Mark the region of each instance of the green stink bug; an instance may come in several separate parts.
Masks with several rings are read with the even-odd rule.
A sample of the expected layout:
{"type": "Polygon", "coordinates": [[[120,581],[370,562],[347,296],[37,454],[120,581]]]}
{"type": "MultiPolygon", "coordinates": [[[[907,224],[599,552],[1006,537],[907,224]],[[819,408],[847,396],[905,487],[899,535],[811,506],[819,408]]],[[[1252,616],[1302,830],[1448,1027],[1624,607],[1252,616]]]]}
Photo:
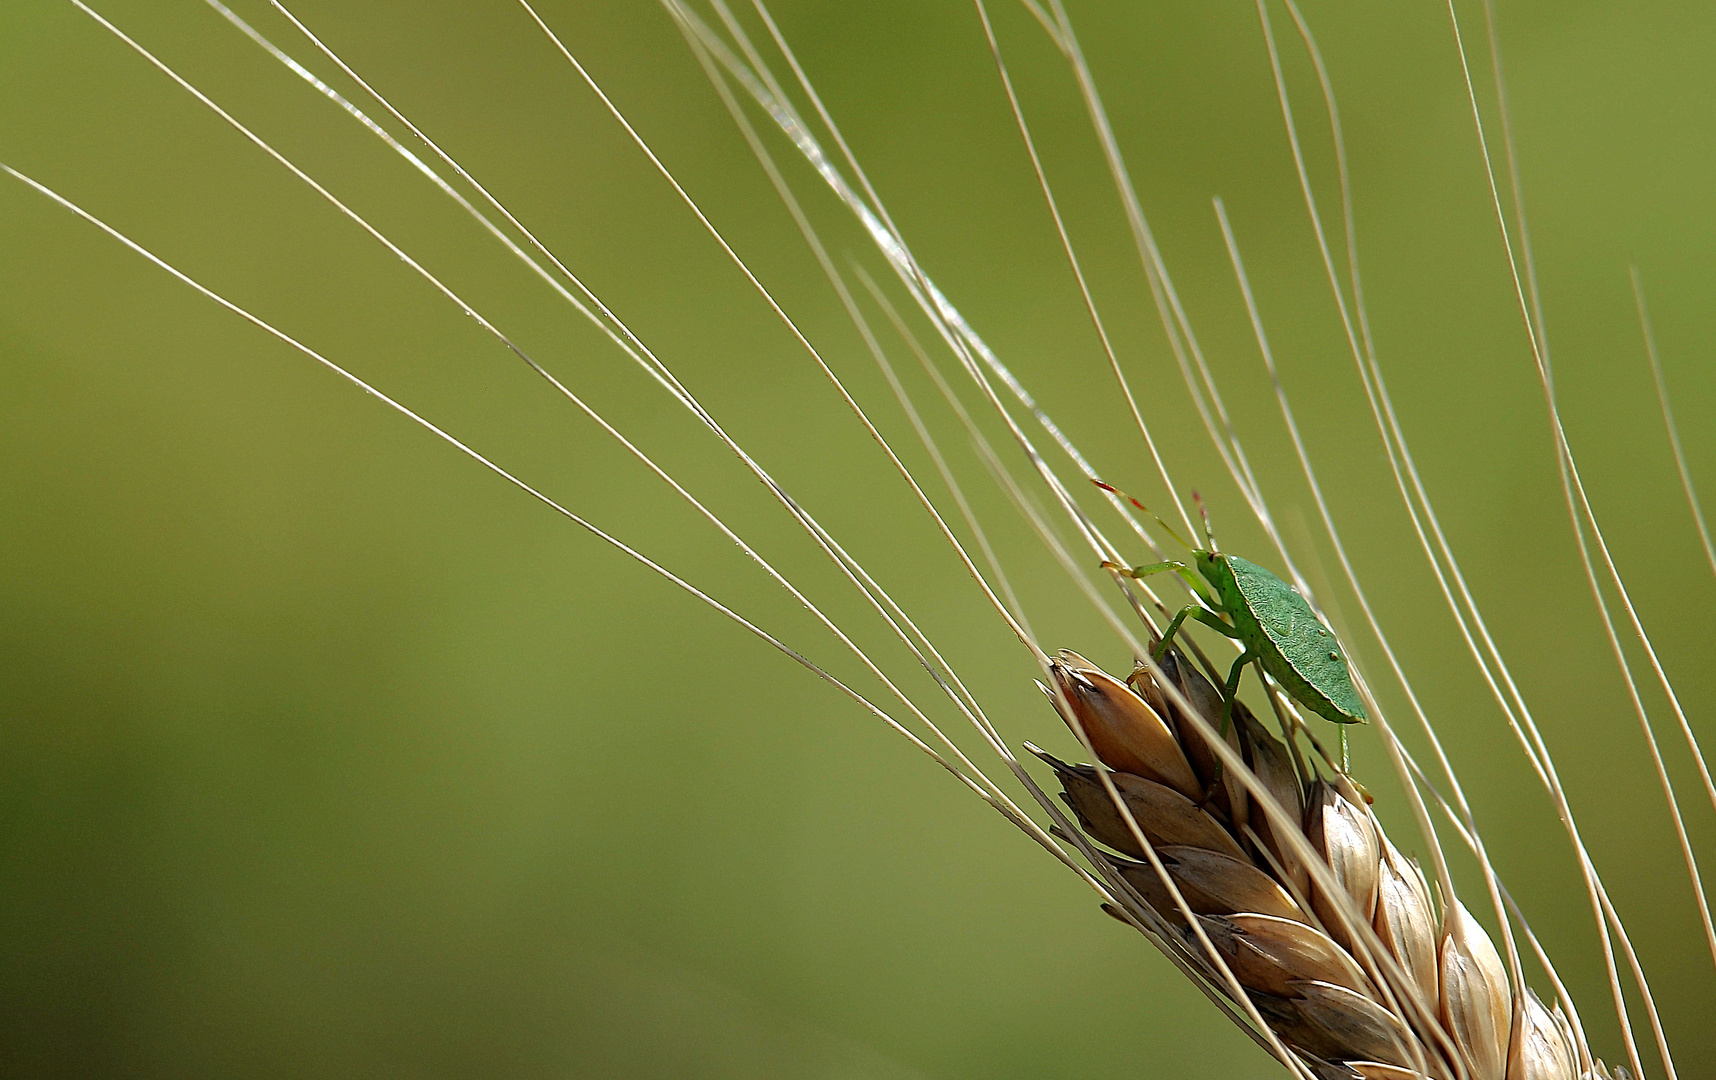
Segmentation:
{"type": "Polygon", "coordinates": [[[1340,644],[1298,591],[1268,569],[1239,557],[1218,551],[1211,537],[1209,550],[1192,548],[1193,566],[1174,559],[1133,568],[1105,562],[1104,566],[1133,579],[1171,571],[1187,579],[1198,602],[1181,609],[1172,619],[1151,653],[1160,661],[1188,616],[1243,645],[1243,651],[1233,664],[1223,690],[1222,727],[1224,735],[1244,667],[1254,662],[1301,706],[1339,725],[1343,772],[1346,764],[1345,724],[1366,722],[1367,717],[1340,644]],[[1200,590],[1203,582],[1215,593],[1213,601],[1200,590]]]}

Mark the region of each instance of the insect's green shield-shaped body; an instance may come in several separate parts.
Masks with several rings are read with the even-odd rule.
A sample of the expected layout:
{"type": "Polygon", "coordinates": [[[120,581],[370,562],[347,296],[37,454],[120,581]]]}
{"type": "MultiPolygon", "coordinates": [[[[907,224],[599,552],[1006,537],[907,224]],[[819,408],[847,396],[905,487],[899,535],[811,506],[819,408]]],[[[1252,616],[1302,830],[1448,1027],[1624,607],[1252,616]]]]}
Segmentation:
{"type": "Polygon", "coordinates": [[[1336,636],[1321,623],[1303,596],[1272,572],[1243,558],[1222,553],[1197,552],[1197,571],[1211,584],[1226,614],[1232,619],[1239,639],[1256,652],[1259,664],[1295,700],[1335,723],[1361,723],[1367,718],[1336,636]]]}

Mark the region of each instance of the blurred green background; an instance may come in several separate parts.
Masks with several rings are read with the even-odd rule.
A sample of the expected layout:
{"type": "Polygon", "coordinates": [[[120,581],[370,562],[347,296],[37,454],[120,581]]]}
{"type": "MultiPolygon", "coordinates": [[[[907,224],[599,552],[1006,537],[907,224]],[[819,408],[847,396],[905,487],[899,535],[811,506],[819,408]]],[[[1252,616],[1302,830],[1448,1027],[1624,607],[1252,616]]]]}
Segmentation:
{"type": "MultiPolygon", "coordinates": [[[[885,727],[765,645],[9,178],[0,191],[0,1063],[13,1076],[1218,1077],[1277,1075],[1274,1066],[1062,869],[885,727]]],[[[1365,284],[1380,355],[1442,521],[1560,764],[1594,855],[1634,932],[1685,1077],[1713,1075],[1712,969],[1663,802],[1580,571],[1445,12],[1437,5],[1309,4],[1348,134],[1365,284]]],[[[1579,998],[1598,1053],[1622,1056],[1587,907],[1553,812],[1465,654],[1400,509],[1305,220],[1255,11],[1248,4],[1071,4],[1142,199],[1265,489],[1315,585],[1336,568],[1281,427],[1209,205],[1225,199],[1300,423],[1370,597],[1463,775],[1497,862],[1579,998]]],[[[69,3],[19,0],[0,6],[0,159],[68,196],[189,273],[368,379],[882,699],[832,637],[652,476],[392,257],[69,3]]],[[[306,0],[293,10],[529,223],[927,627],[1010,736],[1076,752],[1030,682],[1035,673],[829,384],[518,7],[501,0],[306,0]]],[[[1626,276],[1638,261],[1695,478],[1715,492],[1716,12],[1698,4],[1502,3],[1499,23],[1565,421],[1598,515],[1697,732],[1711,738],[1713,581],[1669,457],[1626,276]]],[[[794,2],[772,9],[925,267],[1110,479],[1164,500],[1083,312],[969,4],[794,2]]],[[[867,648],[938,721],[958,727],[932,685],[749,477],[649,380],[378,144],[194,0],[103,0],[100,9],[400,242],[724,515],[867,648]]],[[[666,15],[653,4],[545,2],[542,11],[918,470],[929,463],[792,224],[666,15]]],[[[1065,67],[1025,11],[997,2],[995,24],[1093,289],[1179,487],[1204,492],[1230,550],[1266,551],[1202,431],[1165,346],[1117,203],[1065,67]]],[[[1130,658],[988,478],[926,378],[907,370],[1043,640],[1123,669],[1130,658]]],[[[1283,11],[1272,8],[1325,219],[1338,215],[1315,80],[1283,11]]],[[[862,235],[773,132],[765,132],[835,255],[887,276],[862,235]]],[[[1716,828],[1661,695],[1645,682],[1694,843],[1708,857],[1716,828]]],[[[1374,738],[1360,735],[1357,760],[1401,846],[1420,849],[1374,738]]],[[[1372,641],[1349,638],[1410,746],[1424,747],[1372,641]]],[[[336,85],[349,89],[264,3],[234,6],[336,85]]],[[[1463,6],[1474,63],[1483,64],[1482,9],[1463,6]]],[[[1344,626],[1358,621],[1347,591],[1322,590],[1344,626]]]]}

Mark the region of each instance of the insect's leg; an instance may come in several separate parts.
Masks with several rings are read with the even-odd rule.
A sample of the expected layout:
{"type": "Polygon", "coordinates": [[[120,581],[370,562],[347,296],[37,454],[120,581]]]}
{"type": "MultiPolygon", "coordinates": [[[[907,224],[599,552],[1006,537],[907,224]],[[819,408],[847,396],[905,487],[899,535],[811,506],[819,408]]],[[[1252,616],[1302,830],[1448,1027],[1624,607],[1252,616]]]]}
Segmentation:
{"type": "Polygon", "coordinates": [[[1168,625],[1157,644],[1152,650],[1152,658],[1159,663],[1167,651],[1185,619],[1189,616],[1195,616],[1203,610],[1196,604],[1186,606],[1177,613],[1168,625]]]}
{"type": "Polygon", "coordinates": [[[1191,617],[1230,638],[1238,638],[1237,630],[1222,620],[1218,614],[1201,605],[1193,604],[1181,609],[1174,617],[1164,632],[1157,646],[1152,649],[1152,657],[1159,662],[1186,618],[1191,617]]]}
{"type": "Polygon", "coordinates": [[[1249,664],[1258,659],[1258,654],[1248,647],[1234,662],[1224,688],[1219,733],[1221,738],[1225,741],[1231,720],[1232,709],[1244,668],[1249,664]]]}
{"type": "Polygon", "coordinates": [[[1103,568],[1134,579],[1140,579],[1160,573],[1171,572],[1177,573],[1189,584],[1194,595],[1208,607],[1209,602],[1202,593],[1203,583],[1194,571],[1186,563],[1176,560],[1168,560],[1162,562],[1132,567],[1106,560],[1101,564],[1103,568]]]}
{"type": "Polygon", "coordinates": [[[1215,630],[1232,639],[1241,640],[1241,636],[1235,627],[1222,620],[1219,613],[1205,606],[1193,615],[1199,622],[1215,630]]]}
{"type": "MultiPolygon", "coordinates": [[[[1223,691],[1219,728],[1219,737],[1222,741],[1226,740],[1231,721],[1233,703],[1237,693],[1237,689],[1245,666],[1257,658],[1257,654],[1248,648],[1240,656],[1233,665],[1223,691]]],[[[1213,797],[1221,780],[1223,769],[1220,759],[1217,757],[1214,773],[1199,805],[1204,805],[1213,797]]]]}

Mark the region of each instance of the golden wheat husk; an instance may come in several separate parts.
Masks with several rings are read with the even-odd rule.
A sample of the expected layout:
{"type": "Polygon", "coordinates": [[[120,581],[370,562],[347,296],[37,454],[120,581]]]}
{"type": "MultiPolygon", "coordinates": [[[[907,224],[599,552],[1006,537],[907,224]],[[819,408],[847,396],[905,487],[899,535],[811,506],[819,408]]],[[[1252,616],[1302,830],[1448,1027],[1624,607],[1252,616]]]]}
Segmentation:
{"type": "Polygon", "coordinates": [[[1174,651],[1162,657],[1159,677],[1143,664],[1125,681],[1064,650],[1049,668],[1055,684],[1045,689],[1068,724],[1103,764],[1073,765],[1036,751],[1056,771],[1066,801],[1116,888],[1114,915],[1149,932],[1241,1015],[1270,1030],[1260,1041],[1291,1057],[1304,1073],[1329,1080],[1628,1080],[1626,1069],[1610,1070],[1579,1043],[1561,1006],[1549,1009],[1527,988],[1516,993],[1488,932],[1455,897],[1438,906],[1420,868],[1390,841],[1360,790],[1336,772],[1325,778],[1236,701],[1225,741],[1250,768],[1250,786],[1220,764],[1205,734],[1217,730],[1221,696],[1210,682],[1174,651]],[[1278,809],[1267,808],[1253,792],[1266,792],[1278,809]]]}

